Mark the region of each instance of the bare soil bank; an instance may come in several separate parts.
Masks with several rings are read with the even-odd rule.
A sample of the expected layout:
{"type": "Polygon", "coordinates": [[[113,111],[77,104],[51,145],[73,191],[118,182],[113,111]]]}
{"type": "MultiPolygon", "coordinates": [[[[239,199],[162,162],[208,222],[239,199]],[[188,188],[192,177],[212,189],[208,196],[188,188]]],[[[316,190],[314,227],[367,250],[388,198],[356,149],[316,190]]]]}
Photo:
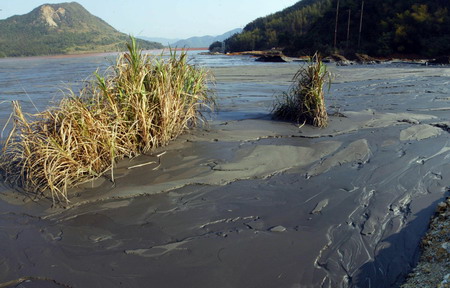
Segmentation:
{"type": "Polygon", "coordinates": [[[450,103],[449,93],[450,69],[409,66],[383,66],[331,67],[337,78],[328,99],[329,111],[346,117],[331,116],[329,128],[319,129],[272,121],[268,113],[275,93],[285,90],[298,65],[277,64],[215,69],[220,109],[208,128],[192,132],[153,154],[120,163],[115,172],[115,185],[106,178],[74,190],[71,205],[65,209],[50,208],[50,201],[43,200],[36,202],[3,187],[0,204],[0,283],[0,287],[12,287],[23,280],[22,287],[323,287],[394,287],[400,285],[418,259],[420,242],[438,201],[447,194],[450,186],[450,136],[448,132],[450,103]]]}

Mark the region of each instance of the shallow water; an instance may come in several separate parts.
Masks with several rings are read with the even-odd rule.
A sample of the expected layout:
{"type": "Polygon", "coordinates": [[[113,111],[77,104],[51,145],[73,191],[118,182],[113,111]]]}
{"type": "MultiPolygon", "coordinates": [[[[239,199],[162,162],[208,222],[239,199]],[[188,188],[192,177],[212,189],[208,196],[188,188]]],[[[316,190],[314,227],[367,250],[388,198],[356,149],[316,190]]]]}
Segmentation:
{"type": "MultiPolygon", "coordinates": [[[[92,78],[94,71],[102,72],[114,63],[117,56],[113,53],[94,55],[76,55],[64,57],[42,57],[10,58],[0,59],[0,126],[3,127],[11,112],[10,101],[19,100],[24,110],[30,113],[47,109],[53,106],[68,92],[68,87],[76,93],[92,78]]],[[[190,64],[209,69],[216,67],[225,67],[253,65],[262,65],[249,56],[218,56],[200,55],[200,51],[188,51],[190,64]]],[[[230,100],[228,87],[216,86],[220,98],[226,102],[230,100]]],[[[148,51],[157,58],[161,55],[161,51],[148,51]]],[[[253,96],[249,95],[247,99],[242,99],[243,103],[251,101],[253,96]]]]}
{"type": "MultiPolygon", "coordinates": [[[[193,59],[210,67],[216,76],[220,111],[212,116],[211,127],[185,135],[164,149],[167,153],[160,160],[160,165],[128,170],[127,166],[157,160],[150,155],[122,163],[117,167],[115,186],[106,180],[93,189],[87,185],[75,191],[72,205],[67,209],[52,209],[47,199],[34,203],[4,189],[0,196],[0,283],[24,277],[31,279],[22,287],[35,287],[49,283],[54,286],[89,287],[397,287],[418,258],[418,244],[438,200],[448,193],[450,185],[450,133],[434,124],[449,125],[450,95],[450,68],[400,65],[329,67],[336,77],[327,98],[330,112],[338,111],[347,117],[332,117],[329,128],[317,129],[272,121],[268,114],[275,95],[286,89],[299,64],[249,64],[247,57],[243,66],[237,65],[241,58],[231,58],[229,66],[208,55],[193,59]]],[[[18,92],[24,87],[43,109],[54,96],[51,87],[59,82],[79,84],[86,74],[82,71],[106,64],[105,58],[93,57],[91,64],[82,64],[83,69],[69,68],[87,59],[38,59],[0,60],[1,74],[9,77],[4,100],[29,97],[18,92]],[[26,71],[31,85],[17,84],[14,79],[26,71]],[[39,70],[49,79],[59,79],[40,86],[39,70]],[[70,71],[70,78],[62,71],[70,71]]],[[[2,104],[2,115],[7,115],[7,104],[2,104]]]]}

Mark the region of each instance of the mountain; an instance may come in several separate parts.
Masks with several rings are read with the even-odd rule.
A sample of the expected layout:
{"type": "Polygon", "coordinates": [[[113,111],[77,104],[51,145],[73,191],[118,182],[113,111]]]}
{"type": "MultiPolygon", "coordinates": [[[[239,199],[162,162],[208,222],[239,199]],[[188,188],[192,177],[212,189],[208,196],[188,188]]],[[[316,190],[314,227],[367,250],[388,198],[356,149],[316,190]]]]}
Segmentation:
{"type": "MultiPolygon", "coordinates": [[[[91,14],[82,6],[74,1],[70,3],[52,4],[47,4],[39,6],[29,13],[24,15],[17,15],[0,21],[0,57],[27,56],[46,55],[93,52],[106,52],[124,50],[128,35],[121,33],[101,19],[91,14]]],[[[137,40],[143,49],[149,49],[162,48],[162,44],[141,40],[137,40]]]]}
{"type": "Polygon", "coordinates": [[[225,40],[225,47],[228,52],[251,50],[263,50],[275,47],[282,48],[286,54],[294,56],[312,54],[317,51],[327,55],[338,51],[344,54],[350,54],[355,52],[364,53],[376,56],[389,56],[398,54],[421,57],[434,57],[440,55],[450,55],[450,0],[379,0],[375,1],[363,0],[303,0],[279,12],[255,20],[245,26],[243,32],[225,40]]]}
{"type": "Polygon", "coordinates": [[[175,42],[170,46],[178,47],[183,48],[181,47],[192,48],[207,48],[214,42],[219,41],[223,41],[233,35],[242,32],[242,28],[237,28],[218,36],[211,36],[193,37],[175,42]]]}
{"type": "Polygon", "coordinates": [[[166,46],[171,46],[176,42],[181,40],[183,39],[177,38],[170,38],[156,37],[152,37],[138,36],[138,38],[148,41],[157,42],[162,44],[166,46]]]}

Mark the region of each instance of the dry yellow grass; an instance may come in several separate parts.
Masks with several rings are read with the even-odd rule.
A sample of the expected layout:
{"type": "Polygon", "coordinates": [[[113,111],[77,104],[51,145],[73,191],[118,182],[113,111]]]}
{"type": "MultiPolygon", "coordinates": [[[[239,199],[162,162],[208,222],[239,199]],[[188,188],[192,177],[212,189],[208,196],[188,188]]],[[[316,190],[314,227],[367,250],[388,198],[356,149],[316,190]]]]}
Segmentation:
{"type": "Polygon", "coordinates": [[[326,82],[330,83],[331,76],[326,67],[320,59],[319,55],[315,55],[307,66],[301,67],[293,77],[293,83],[288,91],[283,93],[277,100],[273,108],[273,114],[275,118],[280,119],[294,121],[305,124],[310,124],[322,128],[328,126],[328,116],[326,109],[323,87],[326,82]]]}
{"type": "Polygon", "coordinates": [[[110,170],[114,182],[113,168],[116,161],[125,157],[133,157],[164,145],[188,129],[196,125],[201,117],[200,109],[204,106],[211,107],[215,100],[207,92],[208,73],[200,68],[188,64],[186,53],[176,54],[172,52],[168,60],[162,57],[153,59],[142,53],[136,45],[135,39],[131,38],[127,52],[119,56],[116,63],[102,76],[96,73],[93,81],[77,95],[72,92],[60,102],[59,106],[40,113],[31,115],[25,114],[17,101],[13,103],[13,128],[5,143],[0,159],[0,168],[6,181],[13,186],[38,195],[51,196],[54,202],[69,202],[68,189],[78,184],[98,177],[110,170]]]}

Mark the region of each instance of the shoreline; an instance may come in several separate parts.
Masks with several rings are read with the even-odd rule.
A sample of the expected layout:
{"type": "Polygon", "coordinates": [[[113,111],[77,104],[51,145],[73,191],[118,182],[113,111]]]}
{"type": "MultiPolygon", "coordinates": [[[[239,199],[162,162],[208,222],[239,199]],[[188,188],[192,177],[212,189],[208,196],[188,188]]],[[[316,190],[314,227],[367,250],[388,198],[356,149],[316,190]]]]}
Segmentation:
{"type": "MultiPolygon", "coordinates": [[[[346,66],[364,64],[373,64],[398,63],[428,65],[449,65],[450,58],[444,56],[432,58],[421,57],[416,55],[404,55],[396,54],[385,56],[380,56],[374,57],[364,54],[353,53],[355,54],[345,56],[338,54],[327,55],[323,57],[323,60],[329,63],[331,62],[341,66],[346,66]]],[[[307,61],[313,56],[301,56],[297,57],[285,55],[281,50],[256,50],[252,51],[231,52],[223,53],[209,52],[209,55],[246,56],[250,56],[261,59],[262,62],[303,62],[307,61]]]]}
{"type": "MultiPolygon", "coordinates": [[[[70,54],[43,55],[31,56],[8,57],[0,58],[0,61],[18,60],[39,59],[53,59],[76,58],[83,58],[101,56],[116,56],[122,53],[125,53],[125,51],[119,51],[115,52],[111,51],[112,52],[85,52],[70,54]]],[[[159,49],[143,50],[143,52],[150,52],[153,54],[163,52],[167,52],[171,50],[180,51],[200,51],[207,50],[207,48],[171,48],[165,47],[167,48],[159,49]]]]}
{"type": "Polygon", "coordinates": [[[421,250],[420,260],[408,276],[401,288],[413,288],[417,287],[426,288],[435,288],[433,287],[445,288],[450,286],[450,235],[444,231],[450,231],[450,197],[448,196],[444,201],[440,202],[437,206],[434,214],[430,221],[429,229],[423,238],[420,244],[421,250]]]}

